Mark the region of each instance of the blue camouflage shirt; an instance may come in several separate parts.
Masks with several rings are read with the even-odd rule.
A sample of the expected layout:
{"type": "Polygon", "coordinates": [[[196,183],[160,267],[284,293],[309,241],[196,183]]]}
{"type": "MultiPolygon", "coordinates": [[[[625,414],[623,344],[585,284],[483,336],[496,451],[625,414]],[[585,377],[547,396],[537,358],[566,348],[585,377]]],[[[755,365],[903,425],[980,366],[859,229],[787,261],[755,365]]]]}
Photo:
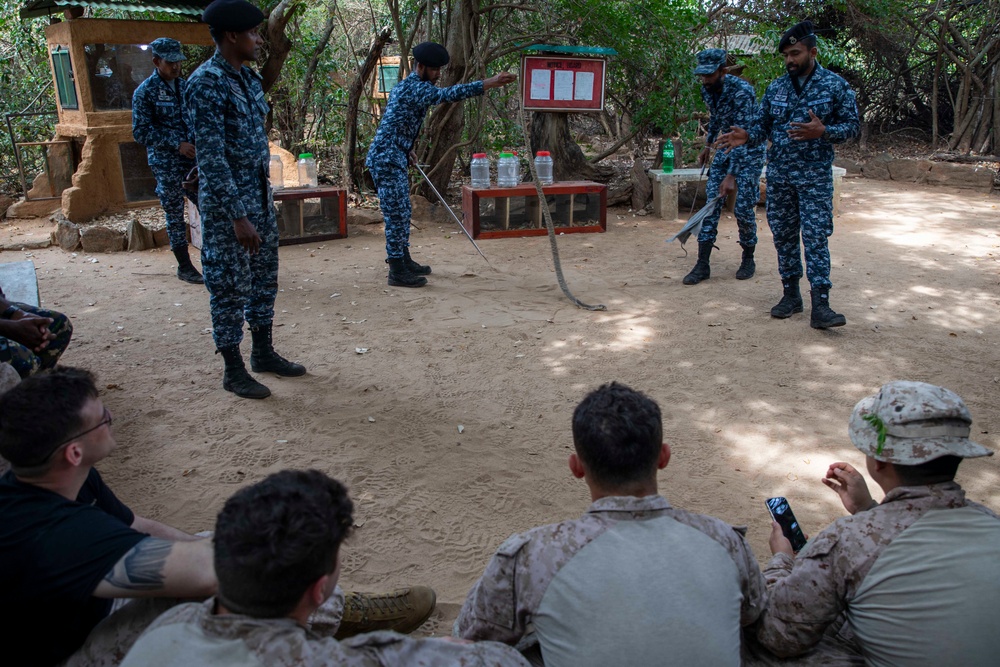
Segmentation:
{"type": "Polygon", "coordinates": [[[408,153],[413,147],[429,107],[442,103],[452,103],[483,94],[484,86],[482,81],[441,88],[420,79],[416,72],[412,71],[407,77],[392,89],[384,114],[367,154],[366,163],[370,168],[380,162],[386,161],[393,162],[405,169],[408,163],[408,153]]]}
{"type": "Polygon", "coordinates": [[[189,78],[185,99],[189,124],[194,134],[199,172],[199,206],[204,217],[212,212],[220,212],[231,221],[263,210],[270,150],[265,130],[265,120],[270,108],[265,100],[260,75],[245,65],[237,71],[217,51],[213,57],[201,65],[189,78]]]}
{"type": "Polygon", "coordinates": [[[159,72],[154,69],[153,74],[140,84],[133,94],[132,118],[133,122],[133,136],[137,142],[147,147],[148,162],[152,166],[168,166],[182,157],[178,151],[179,143],[184,142],[194,143],[193,134],[188,127],[183,101],[187,82],[180,76],[172,82],[166,82],[160,77],[159,72]]]}
{"type": "Polygon", "coordinates": [[[757,122],[746,128],[749,136],[748,146],[758,146],[770,138],[771,144],[768,150],[768,180],[793,184],[811,182],[829,175],[834,157],[833,144],[841,143],[857,135],[860,127],[854,92],[843,78],[817,64],[800,95],[787,73],[769,85],[762,100],[757,122]],[[824,135],[813,140],[794,140],[787,133],[791,122],[810,122],[809,109],[827,126],[824,135]]]}
{"type": "MultiPolygon", "coordinates": [[[[701,86],[701,96],[710,113],[710,118],[707,131],[706,144],[711,145],[721,133],[728,132],[730,127],[735,126],[746,128],[753,123],[758,114],[758,106],[754,89],[751,84],[735,76],[726,74],[723,79],[723,87],[719,93],[713,93],[701,86]]],[[[715,161],[728,160],[727,174],[738,175],[743,168],[759,170],[764,151],[763,146],[753,148],[743,145],[733,149],[728,155],[719,150],[715,161]]]]}

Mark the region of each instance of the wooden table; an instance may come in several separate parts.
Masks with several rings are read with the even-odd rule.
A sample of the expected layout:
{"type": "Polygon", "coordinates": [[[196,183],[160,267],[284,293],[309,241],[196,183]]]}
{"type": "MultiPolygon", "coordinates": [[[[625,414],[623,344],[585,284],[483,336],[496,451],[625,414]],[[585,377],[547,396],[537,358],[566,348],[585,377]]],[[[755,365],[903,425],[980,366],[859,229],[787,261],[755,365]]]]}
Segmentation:
{"type": "MultiPolygon", "coordinates": [[[[510,187],[473,188],[467,185],[463,186],[463,224],[474,238],[500,238],[537,236],[547,234],[542,211],[534,183],[529,182],[510,187]]],[[[607,187],[603,184],[586,181],[566,181],[542,187],[557,233],[598,233],[606,231],[606,215],[607,187]]]]}

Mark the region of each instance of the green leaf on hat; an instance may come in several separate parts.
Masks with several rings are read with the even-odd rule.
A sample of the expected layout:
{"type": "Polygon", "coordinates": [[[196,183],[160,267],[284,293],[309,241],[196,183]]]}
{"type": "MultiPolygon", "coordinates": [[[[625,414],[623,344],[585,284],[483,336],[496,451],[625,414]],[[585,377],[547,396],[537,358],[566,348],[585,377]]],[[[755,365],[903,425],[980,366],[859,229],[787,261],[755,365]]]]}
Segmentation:
{"type": "Polygon", "coordinates": [[[878,446],[876,450],[877,455],[881,454],[884,446],[887,434],[887,430],[885,424],[877,414],[871,413],[864,416],[863,419],[872,425],[876,430],[878,434],[878,446]]]}

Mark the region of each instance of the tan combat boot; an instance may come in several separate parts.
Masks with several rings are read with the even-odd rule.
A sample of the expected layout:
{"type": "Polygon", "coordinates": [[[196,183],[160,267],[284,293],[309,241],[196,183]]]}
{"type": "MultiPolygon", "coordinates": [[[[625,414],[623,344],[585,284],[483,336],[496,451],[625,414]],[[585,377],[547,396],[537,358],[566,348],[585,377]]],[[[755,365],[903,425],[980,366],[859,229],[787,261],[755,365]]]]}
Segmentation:
{"type": "Polygon", "coordinates": [[[336,639],[343,639],[363,633],[381,630],[389,630],[405,634],[414,631],[429,618],[436,605],[436,593],[430,588],[419,585],[408,588],[399,589],[387,594],[376,594],[353,592],[345,592],[345,606],[342,621],[335,635],[336,639]]]}

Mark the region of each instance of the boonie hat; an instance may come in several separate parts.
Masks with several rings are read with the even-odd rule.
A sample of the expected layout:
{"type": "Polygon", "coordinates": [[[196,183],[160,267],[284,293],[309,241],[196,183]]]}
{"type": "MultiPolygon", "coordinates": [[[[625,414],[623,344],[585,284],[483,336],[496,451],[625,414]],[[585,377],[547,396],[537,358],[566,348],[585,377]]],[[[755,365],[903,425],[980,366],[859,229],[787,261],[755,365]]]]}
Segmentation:
{"type": "Polygon", "coordinates": [[[414,59],[419,63],[432,68],[439,68],[447,65],[450,60],[449,54],[446,48],[442,45],[438,43],[429,41],[418,44],[412,51],[414,59]]]}
{"type": "Polygon", "coordinates": [[[701,51],[697,55],[697,65],[694,70],[694,74],[699,75],[707,75],[712,74],[725,64],[727,54],[725,50],[720,48],[714,48],[701,51]]]}
{"type": "Polygon", "coordinates": [[[970,440],[972,417],[963,400],[955,393],[945,388],[921,382],[909,381],[895,381],[883,385],[879,392],[858,402],[850,418],[849,431],[851,441],[861,452],[880,461],[904,465],[917,465],[948,455],[964,458],[973,458],[993,455],[993,451],[970,440]]]}
{"type": "Polygon", "coordinates": [[[261,10],[246,0],[214,0],[204,11],[202,15],[202,21],[216,29],[226,32],[244,32],[258,26],[266,18],[261,10]]]}
{"type": "Polygon", "coordinates": [[[814,36],[814,28],[812,22],[807,20],[799,23],[793,26],[784,33],[781,38],[778,47],[778,52],[783,53],[784,49],[799,42],[803,39],[814,36]]]}
{"type": "Polygon", "coordinates": [[[181,49],[182,45],[178,40],[170,38],[163,37],[157,39],[150,43],[150,47],[153,55],[162,59],[168,62],[177,62],[187,60],[181,49]]]}

